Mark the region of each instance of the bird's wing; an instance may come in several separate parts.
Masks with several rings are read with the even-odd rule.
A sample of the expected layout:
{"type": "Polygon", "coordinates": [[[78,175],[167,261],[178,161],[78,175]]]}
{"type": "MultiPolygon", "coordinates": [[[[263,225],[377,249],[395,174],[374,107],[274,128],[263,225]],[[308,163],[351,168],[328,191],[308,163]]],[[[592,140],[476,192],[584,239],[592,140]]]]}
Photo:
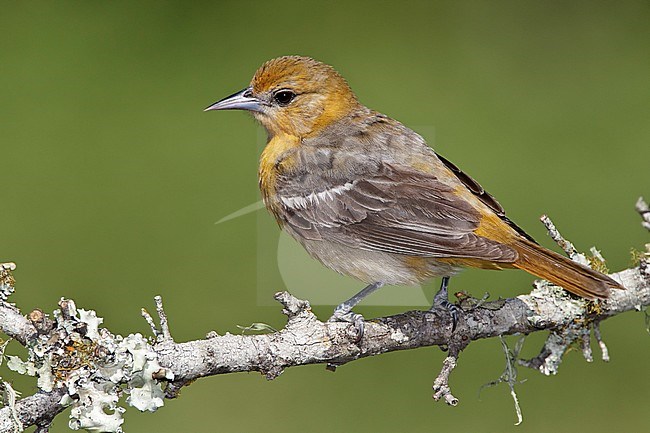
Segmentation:
{"type": "Polygon", "coordinates": [[[282,221],[301,237],[306,239],[335,241],[355,248],[414,256],[448,258],[468,258],[499,262],[512,262],[518,254],[510,247],[475,234],[481,219],[480,214],[470,203],[454,194],[454,187],[429,174],[424,174],[404,166],[383,163],[373,176],[366,176],[304,195],[279,195],[282,221]]]}
{"type": "Polygon", "coordinates": [[[437,155],[440,161],[443,162],[446,167],[451,170],[458,179],[484,204],[490,208],[495,214],[518,233],[532,242],[538,244],[535,240],[506,216],[505,211],[498,201],[475,180],[456,166],[455,164],[438,154],[437,155]]]}

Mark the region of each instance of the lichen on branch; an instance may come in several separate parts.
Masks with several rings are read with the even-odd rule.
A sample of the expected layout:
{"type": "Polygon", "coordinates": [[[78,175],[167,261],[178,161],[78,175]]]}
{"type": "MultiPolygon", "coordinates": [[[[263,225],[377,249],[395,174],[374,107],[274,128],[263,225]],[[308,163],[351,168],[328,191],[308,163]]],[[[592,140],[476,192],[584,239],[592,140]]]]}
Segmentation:
{"type": "MultiPolygon", "coordinates": [[[[155,298],[159,327],[146,309],[141,312],[154,333],[149,339],[137,333],[122,337],[101,326],[103,321],[94,311],[77,308],[73,300],[62,299],[51,316],[37,309],[25,316],[6,299],[14,291],[13,264],[0,264],[0,330],[28,348],[27,360],[8,355],[8,367],[19,373],[37,376],[39,392],[22,400],[4,380],[5,407],[0,410],[0,433],[19,431],[35,424],[39,433],[47,431],[50,421],[70,405],[70,428],[121,433],[125,404],[143,411],[154,411],[164,404],[164,399],[176,397],[182,387],[201,377],[238,372],[259,371],[269,379],[277,378],[288,367],[309,364],[326,364],[330,370],[360,358],[401,350],[437,345],[449,352],[434,382],[434,398],[455,406],[459,400],[451,393],[450,376],[459,359],[460,352],[474,340],[512,335],[524,335],[543,330],[551,331],[538,357],[528,360],[508,359],[509,372],[501,382],[509,383],[514,398],[514,362],[536,369],[545,374],[556,374],[568,347],[573,344],[579,344],[586,361],[594,360],[590,348],[591,330],[601,350],[602,360],[608,360],[610,355],[600,333],[600,324],[608,318],[629,311],[643,311],[650,303],[650,244],[645,252],[635,254],[639,262],[633,267],[610,275],[627,289],[613,291],[607,300],[595,302],[573,297],[562,289],[544,281],[536,282],[534,290],[527,294],[495,301],[477,300],[459,293],[459,324],[453,333],[450,315],[443,311],[412,311],[367,321],[363,338],[358,342],[356,331],[351,324],[322,321],[312,312],[308,301],[295,298],[287,292],[279,292],[275,296],[288,320],[285,327],[277,331],[269,327],[255,326],[269,333],[254,335],[241,335],[209,333],[206,339],[175,343],[169,331],[168,321],[160,297],[155,298]]],[[[598,250],[592,250],[592,259],[577,252],[549,221],[547,226],[556,240],[563,243],[569,254],[594,266],[605,266],[598,250]]],[[[640,199],[637,208],[646,228],[650,215],[647,204],[640,199]]]]}
{"type": "Polygon", "coordinates": [[[23,361],[18,356],[8,356],[8,367],[15,372],[39,377],[36,384],[41,391],[50,392],[56,389],[65,392],[58,404],[71,407],[69,427],[74,430],[83,429],[90,431],[121,432],[124,408],[118,405],[123,396],[127,404],[143,411],[154,411],[164,405],[164,394],[159,380],[153,376],[171,381],[174,375],[168,370],[163,369],[157,361],[157,356],[150,341],[138,333],[124,337],[112,334],[108,329],[99,327],[103,321],[93,310],[78,309],[72,300],[62,299],[59,303],[60,308],[54,311],[50,329],[45,329],[34,339],[28,342],[28,359],[23,361]]]}

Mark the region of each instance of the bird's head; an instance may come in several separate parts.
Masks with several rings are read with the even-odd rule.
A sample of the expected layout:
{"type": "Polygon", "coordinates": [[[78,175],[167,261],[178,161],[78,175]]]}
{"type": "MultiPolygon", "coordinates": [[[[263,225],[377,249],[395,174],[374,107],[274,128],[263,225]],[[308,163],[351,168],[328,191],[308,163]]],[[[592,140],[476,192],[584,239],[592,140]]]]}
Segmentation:
{"type": "Polygon", "coordinates": [[[255,73],[248,87],[209,106],[206,110],[217,110],[236,109],[250,111],[253,115],[266,129],[270,136],[285,134],[301,137],[307,137],[345,116],[359,106],[356,97],[343,77],[330,66],[307,57],[293,56],[286,56],[267,61],[255,73]]]}

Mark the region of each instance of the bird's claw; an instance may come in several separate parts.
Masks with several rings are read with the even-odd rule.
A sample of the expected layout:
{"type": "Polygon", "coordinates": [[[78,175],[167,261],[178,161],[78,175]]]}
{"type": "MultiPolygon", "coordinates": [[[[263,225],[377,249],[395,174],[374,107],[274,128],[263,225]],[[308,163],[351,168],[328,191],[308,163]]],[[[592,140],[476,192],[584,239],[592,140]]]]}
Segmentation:
{"type": "Polygon", "coordinates": [[[451,333],[453,334],[457,326],[460,309],[460,307],[455,304],[451,303],[448,299],[448,291],[449,277],[443,277],[439,291],[435,294],[430,312],[441,307],[450,313],[452,320],[452,326],[451,333]]]}
{"type": "Polygon", "coordinates": [[[459,311],[460,308],[456,305],[447,300],[443,300],[440,305],[442,307],[447,310],[450,314],[452,319],[452,328],[451,332],[453,333],[457,327],[459,311]]]}
{"type": "Polygon", "coordinates": [[[328,320],[328,322],[341,322],[350,323],[354,325],[355,333],[356,331],[354,343],[358,343],[362,338],[364,334],[365,326],[364,327],[365,320],[363,316],[354,312],[336,309],[333,314],[328,320]]]}

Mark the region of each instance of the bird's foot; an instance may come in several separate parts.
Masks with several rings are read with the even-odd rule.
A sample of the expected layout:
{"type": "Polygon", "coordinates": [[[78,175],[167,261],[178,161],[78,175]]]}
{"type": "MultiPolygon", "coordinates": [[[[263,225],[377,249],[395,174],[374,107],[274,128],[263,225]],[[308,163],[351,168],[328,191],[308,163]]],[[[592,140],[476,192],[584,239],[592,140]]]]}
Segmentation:
{"type": "Polygon", "coordinates": [[[457,326],[460,309],[458,305],[451,303],[448,299],[448,289],[449,277],[444,277],[442,280],[441,286],[439,290],[434,297],[433,303],[429,311],[434,311],[440,309],[444,309],[450,313],[452,320],[452,328],[451,332],[453,333],[457,326]]]}
{"type": "Polygon", "coordinates": [[[460,307],[446,299],[444,299],[438,304],[434,302],[434,303],[430,310],[431,311],[441,308],[445,309],[451,315],[452,321],[452,328],[451,332],[453,333],[457,326],[460,308],[460,307]]]}
{"type": "Polygon", "coordinates": [[[338,306],[334,311],[332,315],[328,320],[328,322],[341,322],[350,323],[354,325],[355,332],[355,336],[354,340],[356,344],[362,339],[364,332],[365,327],[364,326],[365,318],[360,314],[355,313],[348,309],[340,308],[343,306],[338,306]]]}
{"type": "Polygon", "coordinates": [[[344,322],[353,324],[356,332],[355,339],[355,343],[357,343],[362,339],[364,332],[364,320],[363,316],[352,312],[352,310],[359,302],[372,293],[382,287],[385,284],[381,282],[375,282],[367,286],[352,297],[336,307],[328,322],[344,322]]]}

